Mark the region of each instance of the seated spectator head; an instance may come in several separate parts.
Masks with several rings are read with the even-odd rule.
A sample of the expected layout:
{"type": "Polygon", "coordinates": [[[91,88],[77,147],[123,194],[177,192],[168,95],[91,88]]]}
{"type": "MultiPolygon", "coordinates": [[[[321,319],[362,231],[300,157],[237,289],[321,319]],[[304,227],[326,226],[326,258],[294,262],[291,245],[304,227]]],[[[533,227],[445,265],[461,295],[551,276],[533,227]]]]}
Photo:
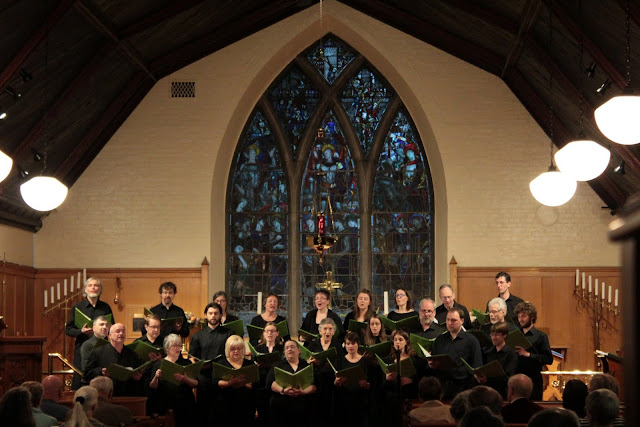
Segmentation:
{"type": "Polygon", "coordinates": [[[110,377],[102,376],[98,376],[90,381],[90,386],[94,388],[98,391],[99,396],[107,399],[111,399],[113,392],[113,382],[110,377]]]}
{"type": "Polygon", "coordinates": [[[577,415],[572,411],[562,408],[554,408],[552,409],[545,409],[533,415],[528,424],[526,425],[529,427],[580,427],[580,421],[577,415]]]}
{"type": "Polygon", "coordinates": [[[503,402],[501,395],[495,389],[485,386],[477,386],[472,388],[468,398],[469,406],[468,404],[469,409],[485,406],[495,415],[500,415],[503,402]]]}
{"type": "Polygon", "coordinates": [[[96,409],[98,402],[98,392],[94,387],[88,386],[83,386],[74,393],[74,405],[68,421],[66,425],[75,426],[79,426],[90,425],[89,421],[96,409]]]}
{"type": "Polygon", "coordinates": [[[617,395],[619,395],[619,384],[616,378],[609,374],[600,373],[592,376],[589,382],[588,391],[592,392],[599,389],[607,389],[612,391],[617,395]]]}
{"type": "Polygon", "coordinates": [[[507,400],[511,402],[519,398],[529,399],[532,393],[533,389],[533,384],[531,379],[527,376],[523,374],[517,374],[509,377],[508,383],[507,400]]]}
{"type": "Polygon", "coordinates": [[[31,395],[28,389],[24,387],[15,387],[10,389],[4,394],[0,400],[0,425],[5,426],[35,426],[35,422],[32,409],[31,400],[31,395]]]}
{"type": "Polygon", "coordinates": [[[617,395],[613,391],[603,388],[590,392],[586,399],[586,411],[589,422],[589,426],[594,427],[601,427],[612,426],[614,421],[619,414],[619,400],[617,395]]]}
{"type": "Polygon", "coordinates": [[[420,399],[424,401],[435,400],[441,400],[443,391],[440,381],[435,377],[431,376],[427,376],[422,378],[419,383],[419,395],[420,399]]]}
{"type": "Polygon", "coordinates": [[[502,418],[493,414],[490,409],[485,406],[480,406],[471,409],[463,416],[458,425],[460,427],[504,427],[505,425],[502,418]]]}
{"type": "Polygon", "coordinates": [[[21,387],[23,387],[30,391],[31,397],[31,406],[35,408],[39,408],[40,407],[44,391],[42,384],[34,381],[28,381],[21,384],[21,387]]]}
{"type": "Polygon", "coordinates": [[[450,413],[456,422],[457,423],[461,420],[467,411],[469,406],[468,398],[471,390],[464,390],[456,395],[450,404],[450,413]]]}
{"type": "Polygon", "coordinates": [[[586,398],[588,394],[588,389],[586,385],[583,381],[577,379],[573,379],[568,381],[565,385],[563,393],[563,407],[573,411],[581,418],[586,417],[585,404],[586,398]]]}
{"type": "Polygon", "coordinates": [[[64,385],[62,380],[58,376],[50,375],[42,379],[42,383],[44,390],[44,398],[47,399],[56,400],[60,399],[62,390],[64,385]]]}

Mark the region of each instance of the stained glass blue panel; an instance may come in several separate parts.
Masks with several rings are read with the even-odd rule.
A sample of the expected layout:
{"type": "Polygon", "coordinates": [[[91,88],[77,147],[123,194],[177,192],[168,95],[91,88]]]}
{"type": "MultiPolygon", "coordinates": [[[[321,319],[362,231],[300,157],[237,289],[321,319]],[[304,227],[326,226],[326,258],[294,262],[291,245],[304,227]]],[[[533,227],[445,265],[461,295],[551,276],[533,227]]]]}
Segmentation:
{"type": "Polygon", "coordinates": [[[388,89],[383,81],[374,74],[371,70],[364,68],[357,73],[348,83],[342,92],[340,100],[350,118],[366,155],[369,152],[374,134],[382,117],[392,95],[392,91],[388,89]]]}
{"type": "Polygon", "coordinates": [[[292,67],[286,75],[278,81],[276,85],[272,88],[269,94],[269,99],[281,122],[286,134],[294,156],[297,155],[297,149],[301,138],[305,130],[308,121],[315,110],[318,103],[319,97],[318,91],[312,86],[308,78],[304,75],[300,69],[296,67],[292,67]]]}
{"type": "Polygon", "coordinates": [[[329,36],[320,40],[313,49],[307,54],[307,58],[315,67],[322,76],[331,84],[332,84],[345,67],[355,58],[355,53],[343,43],[334,37],[329,36]]]}
{"type": "Polygon", "coordinates": [[[432,269],[433,262],[432,258],[433,234],[431,193],[428,166],[415,132],[405,113],[399,111],[388,133],[378,160],[373,195],[372,236],[373,286],[374,293],[380,293],[384,290],[393,290],[401,287],[412,291],[417,299],[428,296],[433,296],[432,269]]]}
{"type": "Polygon", "coordinates": [[[327,271],[333,272],[333,280],[342,284],[342,288],[336,291],[334,301],[337,312],[347,311],[347,302],[351,302],[358,290],[359,266],[359,239],[360,229],[359,218],[360,204],[354,163],[340,126],[332,112],[328,112],[322,123],[323,135],[316,136],[315,142],[307,160],[307,165],[302,184],[301,216],[300,221],[302,253],[302,308],[304,313],[312,306],[316,283],[324,280],[327,271]],[[307,244],[306,238],[317,233],[316,212],[325,213],[325,233],[338,238],[336,244],[324,253],[321,264],[319,254],[307,244]]]}
{"type": "Polygon", "coordinates": [[[257,301],[257,292],[273,292],[286,297],[288,290],[287,260],[288,236],[287,228],[288,222],[287,187],[280,154],[275,144],[269,125],[261,113],[257,112],[253,117],[247,129],[246,134],[236,153],[234,168],[230,181],[227,206],[228,224],[227,251],[228,289],[230,300],[230,310],[240,314],[255,313],[257,301]]]}

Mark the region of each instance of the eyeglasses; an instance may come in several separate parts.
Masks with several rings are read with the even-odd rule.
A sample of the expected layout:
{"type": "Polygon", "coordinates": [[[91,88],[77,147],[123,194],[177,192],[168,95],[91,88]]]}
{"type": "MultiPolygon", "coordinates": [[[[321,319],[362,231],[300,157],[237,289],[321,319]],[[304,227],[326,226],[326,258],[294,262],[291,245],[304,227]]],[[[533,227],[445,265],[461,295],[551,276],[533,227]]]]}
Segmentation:
{"type": "Polygon", "coordinates": [[[494,315],[499,313],[502,310],[489,310],[488,314],[489,313],[490,314],[494,314],[494,315]]]}
{"type": "Polygon", "coordinates": [[[268,334],[275,333],[277,333],[278,332],[276,328],[276,330],[266,330],[265,328],[264,333],[268,334]]]}
{"type": "Polygon", "coordinates": [[[402,293],[397,293],[396,296],[396,298],[401,298],[406,296],[406,294],[402,293]]]}

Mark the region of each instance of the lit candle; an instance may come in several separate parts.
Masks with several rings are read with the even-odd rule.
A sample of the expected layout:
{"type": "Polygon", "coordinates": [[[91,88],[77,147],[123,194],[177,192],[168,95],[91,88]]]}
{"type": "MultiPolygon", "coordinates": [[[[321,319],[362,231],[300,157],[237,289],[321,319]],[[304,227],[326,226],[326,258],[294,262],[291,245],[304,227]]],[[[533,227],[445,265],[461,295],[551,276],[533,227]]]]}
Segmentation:
{"type": "Polygon", "coordinates": [[[579,286],[579,277],[580,277],[579,273],[579,269],[576,269],[576,281],[575,285],[577,289],[579,286]]]}
{"type": "Polygon", "coordinates": [[[615,292],[615,306],[618,307],[618,289],[616,289],[615,292]]]}
{"type": "Polygon", "coordinates": [[[262,313],[262,302],[263,294],[262,292],[258,292],[257,312],[258,316],[259,315],[262,313]]]}
{"type": "Polygon", "coordinates": [[[596,277],[595,282],[595,295],[597,298],[598,294],[598,280],[596,277]]]}
{"type": "Polygon", "coordinates": [[[601,297],[604,302],[605,299],[605,282],[602,282],[602,290],[601,297]]]}
{"type": "Polygon", "coordinates": [[[64,283],[64,295],[66,298],[67,294],[67,281],[65,278],[64,283]]]}
{"type": "Polygon", "coordinates": [[[53,304],[54,302],[54,288],[55,287],[51,286],[50,299],[50,303],[53,304]]]}
{"type": "Polygon", "coordinates": [[[588,289],[589,293],[592,293],[592,276],[589,276],[589,287],[588,289]]]}
{"type": "Polygon", "coordinates": [[[61,291],[60,283],[58,281],[57,286],[57,300],[60,300],[61,299],[61,295],[60,291],[61,291]]]}
{"type": "Polygon", "coordinates": [[[47,308],[48,304],[48,297],[47,299],[48,294],[47,290],[44,290],[44,307],[47,308]]]}
{"type": "Polygon", "coordinates": [[[608,288],[608,303],[611,304],[612,300],[612,288],[610,285],[608,288]]]}
{"type": "Polygon", "coordinates": [[[383,296],[384,294],[384,314],[387,315],[389,311],[389,295],[388,291],[384,291],[383,296]]]}
{"type": "Polygon", "coordinates": [[[586,285],[585,276],[585,272],[583,272],[582,275],[582,288],[584,292],[585,289],[585,283],[586,285]]]}

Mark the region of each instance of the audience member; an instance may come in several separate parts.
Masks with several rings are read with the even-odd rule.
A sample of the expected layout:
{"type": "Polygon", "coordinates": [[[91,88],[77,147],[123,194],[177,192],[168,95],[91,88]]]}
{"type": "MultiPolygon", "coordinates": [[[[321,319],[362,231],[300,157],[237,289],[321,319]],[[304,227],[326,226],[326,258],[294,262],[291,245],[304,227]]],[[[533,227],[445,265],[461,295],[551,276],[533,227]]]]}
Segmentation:
{"type": "Polygon", "coordinates": [[[42,384],[44,389],[44,393],[41,405],[40,407],[44,413],[55,417],[60,422],[65,421],[66,417],[70,410],[67,406],[58,403],[61,397],[61,393],[63,388],[63,382],[61,378],[53,375],[49,375],[42,380],[42,384]]]}
{"type": "Polygon", "coordinates": [[[568,381],[565,385],[563,393],[563,407],[573,411],[581,418],[586,417],[585,404],[588,391],[587,385],[582,381],[577,379],[573,379],[568,381]]]}
{"type": "Polygon", "coordinates": [[[616,394],[612,391],[606,388],[602,388],[590,392],[586,399],[585,407],[587,415],[588,425],[591,427],[611,427],[617,425],[615,422],[619,415],[619,400],[616,394]]]}
{"type": "Polygon", "coordinates": [[[533,388],[533,384],[530,378],[523,374],[517,374],[509,378],[508,382],[507,399],[510,402],[502,408],[502,417],[506,423],[527,423],[533,415],[543,409],[541,406],[530,400],[533,388]]]}
{"type": "Polygon", "coordinates": [[[425,423],[429,422],[434,423],[453,423],[454,419],[451,415],[449,407],[441,402],[442,394],[442,387],[438,379],[434,377],[423,377],[419,383],[419,397],[423,402],[421,406],[410,411],[409,416],[412,423],[425,423]]]}
{"type": "Polygon", "coordinates": [[[494,415],[488,407],[484,406],[480,406],[471,409],[465,414],[458,425],[460,427],[504,427],[505,425],[502,419],[498,416],[494,415]]]}
{"type": "Polygon", "coordinates": [[[471,390],[466,390],[457,394],[451,402],[449,410],[453,418],[456,423],[460,422],[463,417],[468,409],[468,398],[471,390]]]}
{"type": "Polygon", "coordinates": [[[580,422],[576,414],[572,411],[561,408],[554,408],[552,409],[545,409],[537,413],[532,417],[527,425],[529,427],[580,427],[580,422]]]}
{"type": "Polygon", "coordinates": [[[472,388],[468,398],[468,406],[469,410],[482,406],[485,406],[494,414],[500,417],[503,400],[499,393],[495,390],[486,386],[477,386],[472,388]]]}
{"type": "Polygon", "coordinates": [[[91,379],[90,386],[95,388],[98,392],[98,403],[93,415],[95,419],[107,425],[112,425],[117,426],[133,424],[133,416],[130,409],[122,405],[110,403],[113,393],[113,382],[110,377],[103,376],[91,379]]]}
{"type": "Polygon", "coordinates": [[[65,423],[65,427],[104,427],[105,425],[99,421],[93,418],[93,414],[97,406],[98,398],[98,393],[96,389],[90,386],[83,386],[75,392],[74,399],[74,405],[70,417],[65,423]]]}
{"type": "Polygon", "coordinates": [[[31,396],[29,390],[23,387],[15,387],[10,389],[4,394],[0,400],[0,426],[23,427],[35,427],[36,425],[31,406],[31,396]]]}
{"type": "Polygon", "coordinates": [[[43,413],[40,407],[44,391],[42,384],[34,381],[23,382],[21,386],[29,390],[31,397],[31,405],[34,419],[37,427],[46,427],[55,426],[58,424],[58,420],[52,416],[43,413]]]}
{"type": "Polygon", "coordinates": [[[590,392],[600,389],[607,389],[613,392],[617,395],[619,395],[619,384],[617,379],[613,375],[603,373],[599,373],[592,376],[589,382],[588,388],[590,392]]]}

